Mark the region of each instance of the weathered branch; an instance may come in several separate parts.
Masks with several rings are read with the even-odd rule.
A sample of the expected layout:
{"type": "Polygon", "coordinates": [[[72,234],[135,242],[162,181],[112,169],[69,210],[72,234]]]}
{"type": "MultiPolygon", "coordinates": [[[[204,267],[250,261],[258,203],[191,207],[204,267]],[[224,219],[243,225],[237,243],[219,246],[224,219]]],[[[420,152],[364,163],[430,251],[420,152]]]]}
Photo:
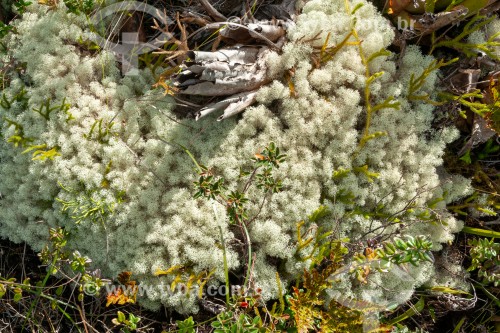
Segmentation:
{"type": "Polygon", "coordinates": [[[208,105],[197,112],[196,117],[196,121],[216,111],[224,110],[224,114],[216,120],[220,121],[230,117],[242,112],[245,108],[251,105],[255,102],[256,98],[256,94],[257,90],[249,92],[244,92],[234,95],[222,100],[208,105]]]}
{"type": "Polygon", "coordinates": [[[201,4],[209,15],[217,22],[220,22],[227,21],[227,18],[214,8],[211,3],[207,0],[199,0],[201,4]]]}
{"type": "Polygon", "coordinates": [[[208,105],[196,113],[197,120],[216,111],[223,112],[218,121],[228,118],[241,112],[255,102],[257,89],[271,81],[267,74],[266,58],[272,50],[279,51],[285,38],[287,25],[294,23],[290,20],[274,20],[244,24],[229,22],[221,22],[208,24],[191,34],[190,37],[205,29],[223,28],[219,32],[219,39],[229,44],[249,45],[231,47],[211,52],[201,51],[190,51],[185,54],[187,59],[180,67],[181,71],[170,77],[173,86],[179,94],[217,97],[222,95],[226,97],[208,105]],[[253,43],[267,44],[265,45],[249,46],[253,43]]]}
{"type": "Polygon", "coordinates": [[[223,115],[217,118],[217,121],[221,121],[228,118],[240,113],[250,106],[256,101],[256,97],[257,91],[252,91],[254,92],[249,92],[244,95],[245,93],[240,94],[239,100],[235,102],[230,104],[224,111],[223,115]]]}
{"type": "Polygon", "coordinates": [[[225,41],[229,41],[233,43],[238,43],[245,44],[257,40],[262,40],[269,46],[276,48],[276,42],[281,38],[285,36],[286,30],[286,22],[282,21],[264,21],[262,22],[245,24],[243,29],[239,25],[231,24],[221,29],[219,35],[225,41]]]}
{"type": "MultiPolygon", "coordinates": [[[[215,30],[225,26],[230,25],[235,27],[239,27],[247,30],[250,29],[246,26],[238,23],[230,22],[218,22],[216,23],[212,23],[205,26],[195,31],[188,36],[188,38],[190,38],[204,30],[213,29],[215,30]]],[[[253,32],[255,39],[259,39],[272,49],[276,51],[280,51],[280,47],[270,40],[267,37],[256,31],[253,32]]]]}
{"type": "Polygon", "coordinates": [[[265,48],[244,47],[211,52],[191,51],[187,54],[192,60],[184,63],[181,68],[183,69],[180,73],[172,76],[172,82],[174,86],[179,89],[182,94],[206,96],[226,96],[254,90],[271,81],[266,74],[266,70],[265,59],[269,51],[265,48]]]}

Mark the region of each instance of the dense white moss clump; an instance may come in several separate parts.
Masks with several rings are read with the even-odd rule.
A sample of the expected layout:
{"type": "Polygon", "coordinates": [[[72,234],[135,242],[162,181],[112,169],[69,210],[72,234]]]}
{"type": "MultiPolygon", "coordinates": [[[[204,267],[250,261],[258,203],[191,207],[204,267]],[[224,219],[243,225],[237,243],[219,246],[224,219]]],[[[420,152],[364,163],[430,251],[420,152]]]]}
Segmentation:
{"type": "MultiPolygon", "coordinates": [[[[401,103],[400,110],[382,109],[373,115],[370,132],[384,131],[388,134],[368,141],[362,149],[357,149],[366,117],[363,92],[366,82],[365,69],[357,45],[346,45],[321,67],[315,68],[310,58],[314,46],[321,48],[329,32],[328,46],[338,45],[356,24],[366,58],[389,45],[394,35],[385,19],[366,1],[351,1],[351,8],[363,4],[352,16],[343,1],[312,0],[305,5],[295,27],[288,31],[289,42],[281,54],[273,54],[269,61],[270,74],[277,80],[259,91],[259,105],[247,109],[241,119],[221,122],[180,120],[172,113],[173,101],[150,89],[152,78],[145,70],[140,76],[121,78],[112,57],[104,52],[94,55],[85,52],[78,42],[88,33],[81,17],[67,14],[63,8],[52,10],[33,4],[22,19],[15,22],[16,32],[8,40],[8,58],[26,66],[3,92],[9,100],[22,89],[26,90],[27,102],[14,102],[9,109],[0,107],[1,115],[23,126],[23,136],[35,140],[31,143],[57,149],[60,155],[51,160],[32,160],[31,152],[25,154],[6,140],[16,134],[16,127],[6,121],[2,126],[0,149],[0,235],[16,241],[24,241],[39,250],[46,239],[49,227],[62,226],[71,232],[70,246],[89,256],[108,277],[130,269],[143,284],[168,285],[169,278],[152,276],[156,269],[189,263],[196,270],[216,268],[214,278],[223,281],[223,268],[218,226],[221,222],[228,245],[229,268],[236,269],[246,261],[232,231],[221,209],[216,219],[211,202],[192,199],[193,163],[177,144],[187,147],[203,164],[211,166],[231,184],[236,184],[240,166],[248,166],[248,158],[274,140],[289,157],[278,172],[283,179],[284,191],[273,196],[249,229],[256,260],[252,277],[267,299],[276,295],[276,261],[283,263],[280,273],[284,283],[296,276],[307,264],[296,260],[294,244],[296,224],[323,203],[333,213],[317,223],[323,227],[354,240],[377,236],[386,221],[382,218],[402,211],[411,200],[415,213],[407,212],[402,223],[384,228],[384,234],[428,235],[439,249],[439,243],[450,241],[462,225],[444,210],[445,204],[469,192],[465,179],[438,174],[444,147],[457,136],[453,130],[432,131],[433,107],[427,104],[407,101],[408,82],[412,72],[418,76],[432,60],[413,48],[408,49],[397,70],[393,56],[379,57],[370,63],[370,73],[385,72],[370,85],[374,105],[391,95],[401,103]],[[61,201],[76,201],[84,204],[89,196],[109,207],[106,222],[84,220],[78,226],[62,208],[61,201]],[[32,110],[50,98],[52,105],[69,104],[67,112],[53,111],[47,119],[32,110]],[[424,213],[430,201],[438,223],[426,222],[417,216],[424,213]],[[292,97],[282,76],[291,69],[297,97],[292,97]],[[114,121],[110,134],[99,137],[95,122],[101,119],[103,125],[114,121]],[[379,176],[370,177],[359,171],[365,167],[379,176]],[[343,170],[342,177],[331,177],[334,173],[343,170]]],[[[343,291],[373,301],[402,302],[410,296],[414,287],[428,281],[434,273],[431,265],[422,265],[403,283],[397,274],[375,275],[365,287],[358,288],[345,281],[338,285],[343,291]]],[[[183,312],[196,311],[196,297],[173,297],[158,290],[143,297],[143,304],[153,308],[162,303],[183,312]]],[[[421,93],[433,93],[436,77],[433,73],[422,88],[421,93]]]]}

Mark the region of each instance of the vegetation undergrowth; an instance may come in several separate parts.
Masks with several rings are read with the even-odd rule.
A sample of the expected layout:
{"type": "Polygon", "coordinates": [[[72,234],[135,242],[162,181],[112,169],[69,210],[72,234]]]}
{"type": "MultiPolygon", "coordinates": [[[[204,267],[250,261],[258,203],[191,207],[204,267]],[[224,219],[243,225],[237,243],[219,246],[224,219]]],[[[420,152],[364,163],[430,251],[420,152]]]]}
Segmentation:
{"type": "MultiPolygon", "coordinates": [[[[265,206],[272,203],[272,197],[286,191],[285,181],[275,174],[288,157],[273,141],[251,158],[249,169],[240,169],[237,183],[231,183],[219,174],[216,166],[205,166],[183,145],[180,150],[194,162],[197,178],[193,183],[193,198],[213,204],[214,217],[219,225],[216,247],[223,252],[224,293],[214,295],[209,294],[217,267],[201,268],[190,262],[157,269],[153,274],[168,281],[167,289],[187,294],[195,293],[204,310],[188,317],[164,308],[164,313],[147,312],[136,304],[145,291],[130,270],[120,273],[114,282],[104,278],[88,257],[68,248],[76,229],[49,228],[47,244],[38,255],[7,241],[2,241],[0,268],[0,329],[23,332],[205,332],[425,332],[500,332],[500,209],[499,142],[500,120],[499,31],[490,32],[498,18],[497,10],[485,14],[483,10],[497,1],[472,5],[470,1],[451,1],[441,10],[437,0],[422,1],[428,14],[416,17],[409,0],[405,7],[392,1],[373,1],[394,18],[405,13],[421,24],[420,30],[404,40],[400,52],[408,45],[420,45],[437,58],[428,65],[421,74],[412,73],[406,88],[409,103],[426,103],[437,107],[434,126],[437,131],[446,124],[455,124],[462,132],[461,137],[449,146],[445,159],[445,169],[472,179],[473,194],[459,201],[446,204],[447,210],[466,222],[461,234],[437,253],[432,251],[434,244],[424,235],[381,234],[371,238],[377,230],[424,221],[438,226],[441,222],[438,207],[446,198],[435,198],[420,208],[413,200],[398,213],[387,213],[382,202],[373,210],[355,207],[346,212],[347,216],[381,220],[385,223],[354,240],[321,227],[321,221],[334,215],[327,206],[313,207],[307,219],[297,222],[293,253],[295,259],[303,268],[300,276],[286,277],[293,282],[286,287],[276,267],[277,300],[264,300],[261,289],[255,286],[255,254],[260,244],[253,242],[249,230],[265,206]],[[469,289],[463,290],[446,285],[420,286],[407,304],[381,305],[349,297],[331,296],[331,287],[348,279],[356,286],[367,284],[373,275],[399,271],[404,273],[415,267],[432,263],[447,268],[446,261],[455,262],[469,273],[466,278],[469,289]],[[429,78],[439,69],[442,74],[442,89],[436,97],[421,91],[429,78]],[[229,271],[229,248],[238,248],[245,261],[240,270],[229,271]],[[229,219],[229,229],[238,236],[230,242],[224,236],[223,214],[229,219]],[[453,12],[464,8],[468,10],[465,24],[453,27],[458,20],[453,12]],[[434,25],[444,16],[450,21],[444,26],[434,25]]],[[[341,48],[356,48],[365,69],[365,81],[363,90],[364,112],[358,124],[361,135],[350,158],[354,161],[373,140],[382,140],[390,134],[385,131],[372,131],[372,122],[381,110],[401,112],[401,103],[392,95],[377,101],[373,93],[385,73],[372,71],[373,64],[391,53],[384,49],[369,56],[365,56],[363,41],[353,23],[352,31],[334,47],[328,47],[331,34],[327,35],[321,47],[312,47],[311,61],[318,70],[332,60],[341,48]]],[[[68,196],[55,198],[61,212],[77,226],[88,223],[98,225],[107,234],[107,223],[119,205],[128,200],[126,191],[112,190],[112,201],[101,192],[111,186],[108,177],[115,165],[109,161],[98,186],[56,184],[68,196]]],[[[9,129],[10,136],[0,138],[37,163],[50,163],[61,157],[62,146],[28,135],[28,128],[10,111],[12,107],[28,109],[26,91],[22,88],[14,94],[5,94],[11,72],[23,73],[26,69],[23,63],[0,63],[0,88],[3,126],[9,129]]],[[[180,68],[170,63],[166,72],[160,75],[159,68],[177,58],[147,54],[140,59],[167,95],[176,96],[176,91],[169,85],[168,76],[180,68]]],[[[58,102],[40,95],[42,102],[31,110],[42,123],[61,116],[67,124],[75,120],[65,97],[58,102]]],[[[97,117],[83,138],[104,147],[120,135],[119,122],[97,117]]],[[[370,183],[376,182],[382,175],[367,161],[349,169],[337,168],[332,175],[333,182],[352,177],[359,177],[370,183]]],[[[185,27],[177,16],[177,43],[168,44],[170,54],[184,58],[188,42],[185,27]]],[[[93,0],[62,1],[70,14],[90,16],[97,7],[93,0]]],[[[0,15],[0,52],[7,52],[2,39],[17,31],[0,15]]],[[[285,74],[290,96],[296,99],[300,85],[294,84],[294,67],[285,74]]],[[[334,198],[322,192],[323,200],[352,202],[357,193],[341,192],[334,198]]],[[[15,1],[15,14],[21,16],[31,2],[15,1]]],[[[61,4],[56,0],[45,0],[38,3],[54,8],[61,4]]],[[[346,11],[353,13],[360,9],[346,0],[346,11]]],[[[94,46],[83,43],[79,47],[95,50],[94,46]]],[[[188,6],[187,1],[179,1],[179,5],[188,6]]],[[[137,165],[142,162],[137,153],[137,165]]],[[[278,260],[277,266],[287,264],[278,260]]]]}

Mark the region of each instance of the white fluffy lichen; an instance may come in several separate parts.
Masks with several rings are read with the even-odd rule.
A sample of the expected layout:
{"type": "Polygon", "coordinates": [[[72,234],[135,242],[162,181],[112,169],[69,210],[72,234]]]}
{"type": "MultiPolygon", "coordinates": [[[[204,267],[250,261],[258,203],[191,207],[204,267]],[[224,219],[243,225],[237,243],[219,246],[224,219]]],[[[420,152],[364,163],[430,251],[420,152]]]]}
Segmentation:
{"type": "MultiPolygon", "coordinates": [[[[236,184],[240,167],[248,166],[248,158],[273,141],[288,155],[287,161],[277,170],[285,190],[272,196],[248,229],[255,256],[252,277],[266,299],[277,296],[276,270],[286,284],[307,266],[295,256],[296,224],[321,205],[327,206],[332,214],[316,222],[325,230],[334,230],[336,236],[357,240],[393,234],[427,235],[439,250],[439,243],[450,241],[462,225],[445,211],[445,204],[468,193],[467,181],[439,171],[444,147],[457,136],[452,129],[432,130],[433,106],[408,99],[408,85],[412,73],[418,76],[433,59],[410,46],[397,67],[393,54],[379,57],[369,63],[369,73],[384,73],[370,84],[370,100],[374,105],[391,96],[400,103],[399,109],[383,108],[372,115],[369,131],[385,133],[360,145],[367,117],[364,91],[368,72],[354,38],[319,66],[311,61],[315,48],[321,49],[329,34],[328,47],[339,45],[355,27],[366,59],[389,45],[394,35],[390,26],[372,5],[363,0],[350,1],[352,9],[362,3],[353,15],[341,0],[311,0],[303,7],[295,26],[288,31],[288,41],[281,54],[275,53],[268,60],[269,71],[275,81],[258,91],[258,106],[248,108],[239,120],[195,122],[178,118],[173,112],[173,100],[150,90],[152,78],[145,70],[139,76],[121,78],[112,57],[104,51],[95,56],[82,51],[78,42],[86,37],[85,19],[65,12],[63,7],[53,10],[34,4],[15,24],[16,30],[7,40],[9,58],[25,68],[15,75],[3,93],[9,101],[24,88],[26,100],[13,101],[9,108],[0,107],[1,116],[12,121],[2,124],[0,148],[0,235],[41,248],[51,226],[62,226],[71,233],[70,246],[89,256],[105,275],[114,276],[124,270],[130,270],[141,283],[152,286],[142,303],[154,309],[161,303],[183,312],[196,311],[196,294],[188,297],[162,292],[170,277],[153,277],[154,271],[177,265],[190,265],[195,271],[215,269],[213,284],[224,280],[223,258],[219,235],[220,224],[228,246],[229,269],[241,268],[245,260],[238,242],[232,242],[239,230],[231,228],[222,210],[215,217],[212,203],[193,199],[193,163],[179,145],[186,147],[203,164],[211,166],[231,184],[236,184]],[[84,219],[77,225],[62,205],[71,202],[83,205],[90,201],[103,207],[106,219],[84,219]],[[22,154],[8,139],[20,135],[33,140],[26,145],[45,145],[44,150],[55,149],[60,156],[44,160],[32,160],[32,152],[22,154]],[[34,110],[50,99],[51,106],[70,104],[68,109],[51,112],[46,119],[34,110]],[[284,73],[293,73],[294,97],[283,81],[284,73]],[[387,218],[398,214],[402,217],[397,223],[387,218]]],[[[353,287],[347,280],[339,284],[343,292],[372,301],[403,302],[410,296],[413,289],[431,279],[434,269],[429,264],[410,270],[411,278],[402,283],[397,274],[375,274],[364,287],[353,287]]],[[[431,74],[419,92],[433,94],[436,73],[431,74]]],[[[250,216],[259,210],[250,206],[250,216]]],[[[249,197],[259,197],[258,193],[249,192],[249,197]]]]}

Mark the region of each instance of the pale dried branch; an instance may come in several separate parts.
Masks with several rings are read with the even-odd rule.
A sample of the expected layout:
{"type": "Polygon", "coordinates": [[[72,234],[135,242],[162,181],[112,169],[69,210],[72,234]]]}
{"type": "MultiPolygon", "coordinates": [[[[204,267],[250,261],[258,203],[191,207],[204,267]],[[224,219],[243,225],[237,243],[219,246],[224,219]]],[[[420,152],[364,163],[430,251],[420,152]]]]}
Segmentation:
{"type": "Polygon", "coordinates": [[[230,117],[242,112],[245,108],[255,103],[256,95],[256,91],[249,92],[244,92],[234,95],[222,100],[208,105],[197,112],[196,117],[196,121],[216,111],[220,111],[224,110],[224,114],[217,119],[219,121],[230,117]]]}
{"type": "Polygon", "coordinates": [[[272,45],[272,47],[278,46],[275,43],[286,35],[286,28],[289,23],[284,21],[271,20],[273,21],[263,21],[255,23],[251,23],[245,24],[243,28],[233,23],[222,28],[219,33],[220,37],[225,41],[234,44],[238,43],[241,44],[247,44],[257,40],[264,40],[268,46],[272,45]]]}
{"type": "Polygon", "coordinates": [[[226,96],[254,90],[269,82],[265,60],[269,50],[264,47],[243,47],[239,48],[226,49],[213,52],[191,51],[188,54],[191,61],[185,63],[181,66],[182,70],[180,73],[172,76],[172,82],[174,86],[179,89],[182,94],[206,96],[226,96]]]}
{"type": "Polygon", "coordinates": [[[221,121],[228,118],[238,114],[244,111],[248,107],[255,103],[257,91],[253,91],[251,92],[244,93],[237,95],[239,96],[238,100],[230,104],[224,111],[223,115],[217,118],[217,121],[221,121]]]}
{"type": "MultiPolygon", "coordinates": [[[[190,38],[199,33],[205,30],[209,30],[211,29],[216,30],[228,25],[241,28],[248,30],[249,28],[246,26],[242,24],[231,22],[215,22],[217,23],[212,23],[205,26],[195,31],[188,36],[188,38],[190,38]]],[[[254,31],[255,39],[257,39],[265,43],[267,46],[276,51],[279,51],[280,49],[279,45],[277,45],[272,41],[270,40],[265,36],[258,32],[254,31]]]]}

